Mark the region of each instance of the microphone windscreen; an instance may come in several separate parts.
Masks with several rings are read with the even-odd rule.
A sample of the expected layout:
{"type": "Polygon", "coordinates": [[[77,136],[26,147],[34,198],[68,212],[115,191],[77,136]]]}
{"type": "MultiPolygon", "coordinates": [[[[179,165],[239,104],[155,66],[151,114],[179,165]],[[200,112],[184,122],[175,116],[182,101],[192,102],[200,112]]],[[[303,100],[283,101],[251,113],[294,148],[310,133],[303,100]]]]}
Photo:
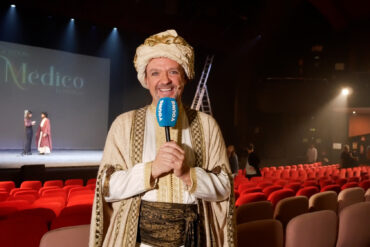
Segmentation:
{"type": "Polygon", "coordinates": [[[166,97],[159,99],[156,109],[156,116],[160,127],[174,127],[176,124],[178,116],[178,112],[179,112],[177,103],[175,99],[167,97],[166,97]]]}

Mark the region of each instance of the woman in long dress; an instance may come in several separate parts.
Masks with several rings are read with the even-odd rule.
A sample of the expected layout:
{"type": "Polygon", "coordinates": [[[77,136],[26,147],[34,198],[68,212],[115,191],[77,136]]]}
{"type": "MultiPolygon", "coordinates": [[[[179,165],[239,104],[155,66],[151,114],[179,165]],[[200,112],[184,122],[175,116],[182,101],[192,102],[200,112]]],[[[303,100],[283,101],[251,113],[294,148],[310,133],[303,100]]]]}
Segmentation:
{"type": "Polygon", "coordinates": [[[50,154],[50,153],[52,149],[51,130],[50,125],[50,119],[49,121],[47,112],[42,112],[41,115],[41,121],[37,131],[36,138],[36,142],[38,150],[40,154],[50,154]]]}

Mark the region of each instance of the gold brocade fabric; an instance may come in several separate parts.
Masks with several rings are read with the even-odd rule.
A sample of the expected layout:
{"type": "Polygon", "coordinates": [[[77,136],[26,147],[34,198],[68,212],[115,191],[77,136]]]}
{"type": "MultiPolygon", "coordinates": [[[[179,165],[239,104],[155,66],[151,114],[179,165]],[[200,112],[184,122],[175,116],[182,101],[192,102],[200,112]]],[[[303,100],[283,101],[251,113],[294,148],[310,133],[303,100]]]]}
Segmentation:
{"type": "Polygon", "coordinates": [[[200,246],[199,237],[197,205],[191,204],[182,204],[172,203],[154,202],[142,201],[140,211],[140,215],[138,237],[138,242],[147,244],[156,247],[167,247],[180,246],[191,247],[200,246]]]}
{"type": "MultiPolygon", "coordinates": [[[[158,184],[157,199],[159,202],[176,203],[183,203],[183,196],[184,186],[182,181],[172,173],[170,173],[165,176],[159,177],[158,184]]],[[[176,126],[170,129],[170,134],[171,140],[175,141],[181,147],[182,134],[181,127],[183,119],[185,116],[184,111],[182,105],[179,105],[179,114],[176,126]]],[[[156,146],[156,153],[158,153],[160,147],[166,142],[165,131],[164,127],[160,127],[156,119],[154,120],[155,124],[156,146]]],[[[150,107],[151,115],[155,118],[156,114],[155,112],[156,106],[152,104],[150,107]]]]}

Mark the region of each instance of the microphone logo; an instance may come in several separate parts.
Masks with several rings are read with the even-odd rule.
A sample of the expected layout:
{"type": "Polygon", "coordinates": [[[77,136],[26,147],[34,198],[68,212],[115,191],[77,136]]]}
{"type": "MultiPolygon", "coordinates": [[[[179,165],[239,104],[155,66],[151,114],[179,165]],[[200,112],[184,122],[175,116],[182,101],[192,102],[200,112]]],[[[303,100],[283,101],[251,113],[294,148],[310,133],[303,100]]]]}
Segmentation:
{"type": "Polygon", "coordinates": [[[174,127],[176,124],[178,116],[178,112],[179,112],[177,103],[175,99],[167,97],[166,97],[159,99],[156,109],[156,116],[160,127],[174,127]]]}

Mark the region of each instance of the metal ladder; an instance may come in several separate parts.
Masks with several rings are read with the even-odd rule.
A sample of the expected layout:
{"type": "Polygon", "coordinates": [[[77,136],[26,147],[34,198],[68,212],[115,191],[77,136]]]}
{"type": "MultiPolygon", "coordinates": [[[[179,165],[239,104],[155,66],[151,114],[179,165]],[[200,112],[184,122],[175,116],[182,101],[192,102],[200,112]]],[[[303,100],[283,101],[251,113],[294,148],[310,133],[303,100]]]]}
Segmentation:
{"type": "Polygon", "coordinates": [[[212,65],[214,56],[213,55],[211,56],[207,56],[201,77],[198,84],[195,96],[194,97],[191,107],[191,109],[199,110],[210,115],[212,115],[212,111],[208,92],[206,83],[207,83],[208,78],[212,65]]]}

